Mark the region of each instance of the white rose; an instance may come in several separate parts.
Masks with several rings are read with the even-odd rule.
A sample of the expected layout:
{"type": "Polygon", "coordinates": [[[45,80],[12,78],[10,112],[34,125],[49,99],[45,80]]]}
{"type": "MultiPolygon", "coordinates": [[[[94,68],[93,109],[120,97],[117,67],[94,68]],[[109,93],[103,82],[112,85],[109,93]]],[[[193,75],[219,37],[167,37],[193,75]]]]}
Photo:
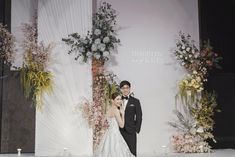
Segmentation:
{"type": "Polygon", "coordinates": [[[185,59],[188,59],[186,56],[185,59]]]}
{"type": "Polygon", "coordinates": [[[105,37],[103,40],[104,43],[109,43],[110,40],[109,37],[105,37]]]}
{"type": "Polygon", "coordinates": [[[180,55],[180,58],[183,58],[183,55],[180,55]]]}
{"type": "Polygon", "coordinates": [[[180,47],[184,50],[185,48],[185,46],[180,47]]]}
{"type": "Polygon", "coordinates": [[[193,74],[197,74],[197,70],[196,72],[194,69],[193,74]]]}
{"type": "Polygon", "coordinates": [[[101,30],[99,29],[95,29],[94,34],[98,36],[99,35],[101,34],[101,30]]]}
{"type": "Polygon", "coordinates": [[[94,56],[96,59],[100,59],[101,55],[100,57],[100,54],[95,53],[94,56]]]}
{"type": "Polygon", "coordinates": [[[87,57],[90,57],[88,58],[92,57],[92,52],[88,51],[87,53],[87,57]]]}
{"type": "Polygon", "coordinates": [[[94,41],[96,43],[94,44],[98,44],[97,45],[101,43],[101,40],[99,38],[94,41]]]}
{"type": "Polygon", "coordinates": [[[190,58],[193,56],[190,54],[189,57],[190,58]]]}
{"type": "Polygon", "coordinates": [[[109,52],[108,51],[104,51],[103,54],[104,58],[105,57],[109,56],[109,52]]]}
{"type": "Polygon", "coordinates": [[[94,52],[95,51],[97,51],[97,45],[96,44],[92,44],[91,50],[94,52]]]}
{"type": "Polygon", "coordinates": [[[99,44],[98,47],[99,50],[103,52],[105,50],[106,46],[105,44],[99,44]]]}
{"type": "Polygon", "coordinates": [[[186,50],[188,53],[190,51],[190,47],[187,47],[186,50]]]}

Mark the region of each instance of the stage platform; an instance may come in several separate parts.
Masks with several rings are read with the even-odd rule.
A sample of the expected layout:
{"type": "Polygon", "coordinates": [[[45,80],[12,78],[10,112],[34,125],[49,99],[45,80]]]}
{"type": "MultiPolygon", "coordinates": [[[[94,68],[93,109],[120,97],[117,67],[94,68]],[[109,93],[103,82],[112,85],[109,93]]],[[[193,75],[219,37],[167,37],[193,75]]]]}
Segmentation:
{"type": "MultiPolygon", "coordinates": [[[[212,153],[205,153],[189,154],[175,153],[171,153],[164,155],[140,155],[137,157],[235,157],[235,149],[224,149],[222,150],[214,150],[214,152],[212,153]]],[[[0,157],[19,157],[17,154],[0,154],[0,157]]],[[[20,157],[35,157],[35,155],[33,154],[21,154],[21,156],[20,157]]],[[[78,157],[89,157],[87,156],[75,156],[78,157]]],[[[71,156],[66,156],[69,157],[73,157],[71,156]]],[[[59,156],[57,157],[61,157],[63,156],[59,156]]]]}

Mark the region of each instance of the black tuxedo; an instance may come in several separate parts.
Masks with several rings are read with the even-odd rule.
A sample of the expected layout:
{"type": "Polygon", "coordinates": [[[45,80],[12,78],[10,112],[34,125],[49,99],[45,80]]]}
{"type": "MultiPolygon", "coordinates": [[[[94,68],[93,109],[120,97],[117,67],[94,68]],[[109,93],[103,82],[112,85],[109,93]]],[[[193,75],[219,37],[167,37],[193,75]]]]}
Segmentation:
{"type": "Polygon", "coordinates": [[[128,102],[127,102],[125,110],[125,123],[124,128],[120,128],[120,131],[122,135],[127,143],[128,147],[129,147],[131,152],[136,156],[136,144],[137,140],[136,139],[137,137],[136,133],[139,133],[141,128],[142,118],[142,111],[141,106],[139,100],[131,96],[129,96],[128,102]]]}

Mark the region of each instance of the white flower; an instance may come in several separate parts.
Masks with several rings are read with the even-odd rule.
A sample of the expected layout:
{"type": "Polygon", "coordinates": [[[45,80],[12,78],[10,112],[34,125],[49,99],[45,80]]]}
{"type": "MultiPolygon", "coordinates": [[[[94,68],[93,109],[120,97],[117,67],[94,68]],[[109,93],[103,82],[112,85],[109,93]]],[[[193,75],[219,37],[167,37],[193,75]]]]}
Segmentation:
{"type": "Polygon", "coordinates": [[[87,57],[90,57],[88,58],[92,57],[92,52],[88,51],[87,53],[87,57]]]}
{"type": "Polygon", "coordinates": [[[188,53],[190,51],[190,47],[187,47],[186,50],[188,53]]]}
{"type": "Polygon", "coordinates": [[[181,52],[185,54],[187,52],[184,50],[181,52]]]}
{"type": "Polygon", "coordinates": [[[184,50],[185,48],[185,46],[180,47],[184,50]]]}
{"type": "Polygon", "coordinates": [[[103,54],[104,58],[105,57],[109,56],[109,52],[108,51],[104,51],[103,54]]]}
{"type": "Polygon", "coordinates": [[[196,79],[199,83],[201,80],[201,78],[200,77],[196,77],[196,79]]]}
{"type": "Polygon", "coordinates": [[[193,56],[190,54],[189,57],[190,58],[193,56]]]}
{"type": "Polygon", "coordinates": [[[180,58],[183,58],[183,55],[180,55],[180,58]]]}
{"type": "Polygon", "coordinates": [[[109,43],[110,41],[109,37],[105,37],[103,40],[104,43],[109,43]]]}
{"type": "Polygon", "coordinates": [[[186,60],[189,58],[185,57],[186,60]]]}
{"type": "Polygon", "coordinates": [[[200,126],[197,130],[198,133],[203,133],[204,131],[205,130],[201,127],[200,126]]]}
{"type": "Polygon", "coordinates": [[[197,74],[197,70],[196,72],[194,69],[193,74],[197,74]]]}
{"type": "Polygon", "coordinates": [[[92,44],[91,50],[94,52],[95,51],[97,51],[97,45],[96,44],[92,44]]]}
{"type": "Polygon", "coordinates": [[[81,42],[85,44],[87,44],[89,42],[85,39],[81,39],[81,42]]]}
{"type": "Polygon", "coordinates": [[[101,34],[101,30],[99,29],[95,29],[94,34],[98,36],[99,35],[101,34]]]}
{"type": "Polygon", "coordinates": [[[188,131],[192,134],[195,135],[196,133],[196,129],[194,128],[192,128],[188,131]]]}
{"type": "Polygon", "coordinates": [[[184,63],[183,61],[181,64],[182,66],[186,64],[184,63]]]}
{"type": "Polygon", "coordinates": [[[112,32],[109,32],[110,37],[111,36],[112,36],[116,35],[112,32]]]}
{"type": "Polygon", "coordinates": [[[101,42],[100,38],[99,38],[95,40],[95,44],[97,44],[97,45],[101,43],[101,42]]]}
{"type": "Polygon", "coordinates": [[[85,52],[85,51],[84,47],[79,47],[78,51],[79,49],[79,52],[85,52]]]}
{"type": "Polygon", "coordinates": [[[101,54],[95,53],[94,56],[96,59],[100,59],[101,56],[99,55],[101,54]]]}
{"type": "Polygon", "coordinates": [[[99,50],[103,52],[105,50],[106,46],[105,44],[99,44],[98,47],[99,50]]]}

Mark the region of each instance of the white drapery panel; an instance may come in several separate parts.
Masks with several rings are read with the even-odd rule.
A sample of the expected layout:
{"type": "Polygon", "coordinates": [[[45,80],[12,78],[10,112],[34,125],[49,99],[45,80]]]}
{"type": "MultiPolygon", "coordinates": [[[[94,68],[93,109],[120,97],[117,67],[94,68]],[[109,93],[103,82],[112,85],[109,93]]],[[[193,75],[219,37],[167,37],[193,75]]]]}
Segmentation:
{"type": "Polygon", "coordinates": [[[42,112],[37,111],[36,116],[36,132],[35,155],[40,156],[56,156],[61,155],[84,156],[92,154],[92,130],[88,128],[82,117],[80,112],[75,110],[76,105],[78,104],[83,96],[90,98],[92,97],[91,86],[91,68],[90,64],[79,64],[79,62],[74,60],[74,56],[67,54],[69,48],[62,42],[62,38],[67,37],[67,35],[76,32],[82,35],[86,35],[87,31],[91,29],[92,24],[91,16],[92,18],[92,0],[38,0],[38,29],[39,41],[42,41],[46,44],[53,43],[54,47],[50,62],[49,69],[53,74],[54,78],[54,89],[52,95],[44,95],[44,108],[42,112]],[[66,152],[63,148],[67,148],[66,152]]]}

